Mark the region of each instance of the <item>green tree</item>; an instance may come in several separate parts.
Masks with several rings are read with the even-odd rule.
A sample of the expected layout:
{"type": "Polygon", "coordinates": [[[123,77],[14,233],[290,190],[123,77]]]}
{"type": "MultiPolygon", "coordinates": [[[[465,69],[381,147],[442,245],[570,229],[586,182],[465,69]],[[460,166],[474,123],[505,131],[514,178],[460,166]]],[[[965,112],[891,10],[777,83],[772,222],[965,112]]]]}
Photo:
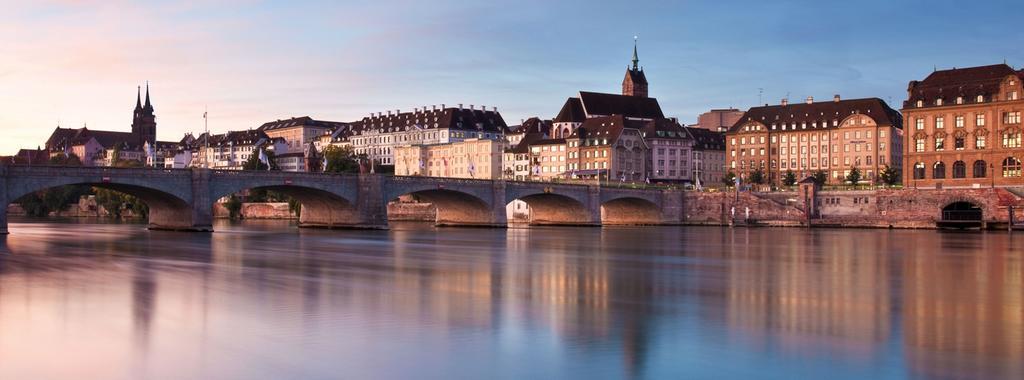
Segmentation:
{"type": "Polygon", "coordinates": [[[80,185],[69,185],[45,189],[28,194],[20,198],[13,203],[19,203],[29,216],[42,217],[47,216],[52,212],[58,212],[66,209],[70,205],[78,202],[82,196],[90,194],[89,187],[80,185]]]}
{"type": "Polygon", "coordinates": [[[298,217],[302,216],[301,215],[301,209],[302,205],[301,204],[298,200],[293,198],[289,198],[288,202],[289,208],[289,210],[293,213],[298,217]]]}
{"type": "Polygon", "coordinates": [[[126,168],[139,168],[146,167],[144,163],[138,160],[128,159],[123,160],[119,159],[113,162],[113,167],[126,168]]]}
{"type": "Polygon", "coordinates": [[[241,219],[242,216],[241,211],[242,207],[242,203],[236,195],[232,194],[229,198],[224,204],[224,207],[228,210],[229,214],[229,218],[233,220],[241,219]]]}
{"type": "Polygon", "coordinates": [[[330,173],[359,173],[359,167],[358,159],[351,147],[328,146],[324,149],[323,154],[326,159],[327,164],[324,171],[330,173]]]}
{"type": "Polygon", "coordinates": [[[731,187],[735,185],[735,183],[736,175],[730,169],[722,178],[722,183],[727,187],[731,187]]]}
{"type": "Polygon", "coordinates": [[[860,181],[862,177],[860,172],[857,167],[852,167],[846,177],[846,181],[853,185],[857,185],[860,181]]]}
{"type": "Polygon", "coordinates": [[[747,182],[753,184],[763,184],[765,181],[765,174],[762,168],[758,168],[753,171],[747,176],[747,182]]]}
{"type": "Polygon", "coordinates": [[[74,167],[82,166],[82,163],[80,159],[75,153],[69,153],[65,156],[64,154],[59,154],[51,157],[49,161],[49,165],[64,166],[76,166],[74,167]]]}
{"type": "Polygon", "coordinates": [[[121,218],[125,211],[131,211],[132,215],[144,218],[148,217],[149,207],[137,197],[113,190],[101,188],[93,188],[96,198],[97,204],[101,206],[107,211],[109,216],[115,218],[121,218]]]}
{"type": "Polygon", "coordinates": [[[824,170],[819,170],[812,173],[811,179],[819,186],[824,186],[828,180],[828,172],[824,170]]]}
{"type": "MultiPolygon", "coordinates": [[[[268,170],[267,165],[259,161],[259,148],[243,163],[242,168],[244,170],[261,170],[265,171],[268,170]]],[[[266,155],[270,165],[270,170],[280,170],[277,165],[275,157],[275,153],[272,151],[265,151],[265,155],[266,155]]]]}
{"type": "Polygon", "coordinates": [[[896,169],[889,166],[890,165],[886,165],[883,169],[879,174],[881,180],[885,185],[890,186],[896,185],[899,181],[899,173],[896,169]]]}
{"type": "Polygon", "coordinates": [[[798,180],[795,174],[792,170],[787,170],[784,175],[782,181],[785,186],[794,186],[797,182],[798,180]]]}

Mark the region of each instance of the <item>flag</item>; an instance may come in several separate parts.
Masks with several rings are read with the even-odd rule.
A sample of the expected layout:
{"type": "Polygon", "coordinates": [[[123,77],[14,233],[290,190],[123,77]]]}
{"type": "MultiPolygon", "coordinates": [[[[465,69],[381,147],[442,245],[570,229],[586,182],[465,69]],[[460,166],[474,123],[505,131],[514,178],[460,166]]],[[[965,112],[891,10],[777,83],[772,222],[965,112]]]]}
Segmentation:
{"type": "Polygon", "coordinates": [[[207,119],[207,112],[204,111],[203,118],[206,119],[207,119]]]}
{"type": "Polygon", "coordinates": [[[645,182],[646,184],[650,184],[650,179],[648,174],[646,177],[645,175],[645,182]]]}
{"type": "Polygon", "coordinates": [[[702,191],[702,187],[699,175],[697,175],[696,178],[696,187],[697,191],[702,191]]]}
{"type": "Polygon", "coordinates": [[[475,164],[472,162],[470,162],[469,169],[469,174],[472,176],[476,175],[475,174],[475,164]]]}
{"type": "Polygon", "coordinates": [[[326,155],[324,155],[324,157],[322,159],[322,166],[321,170],[322,172],[326,172],[327,171],[327,167],[328,161],[326,155]]]}
{"type": "Polygon", "coordinates": [[[261,148],[259,151],[259,155],[258,158],[259,162],[264,164],[266,165],[268,169],[266,170],[270,170],[270,166],[269,159],[265,152],[265,150],[261,148]]]}

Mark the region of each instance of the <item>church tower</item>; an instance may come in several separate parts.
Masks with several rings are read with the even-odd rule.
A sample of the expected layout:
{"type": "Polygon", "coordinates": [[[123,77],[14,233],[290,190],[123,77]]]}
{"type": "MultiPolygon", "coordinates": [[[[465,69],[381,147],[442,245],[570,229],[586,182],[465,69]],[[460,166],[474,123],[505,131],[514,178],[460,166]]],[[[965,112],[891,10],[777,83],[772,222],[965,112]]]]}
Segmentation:
{"type": "Polygon", "coordinates": [[[150,99],[148,81],[144,106],[141,100],[141,88],[138,89],[137,96],[137,103],[134,112],[133,122],[131,128],[132,133],[136,140],[137,144],[141,145],[147,142],[153,144],[156,140],[156,124],[154,112],[150,99]]]}
{"type": "Polygon", "coordinates": [[[648,97],[648,83],[642,68],[638,64],[638,59],[636,39],[634,39],[634,48],[632,60],[632,67],[628,67],[627,71],[622,83],[622,94],[628,96],[648,97]]]}

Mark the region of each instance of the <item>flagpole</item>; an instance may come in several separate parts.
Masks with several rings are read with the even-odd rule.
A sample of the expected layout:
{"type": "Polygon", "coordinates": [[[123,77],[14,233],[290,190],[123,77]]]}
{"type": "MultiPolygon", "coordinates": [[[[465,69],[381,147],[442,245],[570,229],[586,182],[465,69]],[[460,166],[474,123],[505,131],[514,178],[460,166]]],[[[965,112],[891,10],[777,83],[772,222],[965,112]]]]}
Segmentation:
{"type": "Polygon", "coordinates": [[[208,127],[208,111],[207,106],[204,106],[204,131],[206,136],[204,140],[204,149],[203,154],[204,168],[209,169],[208,157],[209,151],[209,139],[210,137],[208,127]]]}

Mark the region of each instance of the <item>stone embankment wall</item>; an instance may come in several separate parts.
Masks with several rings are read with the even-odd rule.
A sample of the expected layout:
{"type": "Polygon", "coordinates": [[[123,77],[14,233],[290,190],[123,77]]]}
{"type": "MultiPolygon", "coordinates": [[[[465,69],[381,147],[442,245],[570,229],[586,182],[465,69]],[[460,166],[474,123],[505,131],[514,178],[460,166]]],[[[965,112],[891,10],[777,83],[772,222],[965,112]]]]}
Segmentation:
{"type": "MultiPolygon", "coordinates": [[[[242,203],[241,214],[243,219],[296,219],[298,216],[291,212],[288,203],[284,202],[269,202],[267,203],[242,203]]],[[[221,203],[215,203],[213,210],[215,218],[229,218],[230,214],[226,207],[221,203]]]]}
{"type": "Polygon", "coordinates": [[[805,225],[807,219],[803,210],[796,203],[774,197],[766,197],[756,193],[744,192],[717,192],[713,193],[695,192],[685,193],[683,220],[684,224],[722,225],[735,224],[792,225],[805,225]],[[749,218],[746,217],[749,209],[749,218]]]}
{"type": "Polygon", "coordinates": [[[813,202],[803,199],[800,192],[755,193],[749,192],[686,193],[684,223],[720,225],[739,224],[787,226],[819,226],[893,228],[936,228],[944,207],[956,202],[968,202],[982,209],[982,220],[991,226],[1005,225],[1009,220],[1009,207],[1014,206],[1018,224],[1024,219],[1024,199],[1005,189],[997,188],[979,189],[917,189],[849,191],[820,191],[815,193],[813,202]],[[814,204],[810,217],[804,212],[810,202],[814,204]],[[748,208],[750,212],[749,219],[745,216],[748,208]]]}

